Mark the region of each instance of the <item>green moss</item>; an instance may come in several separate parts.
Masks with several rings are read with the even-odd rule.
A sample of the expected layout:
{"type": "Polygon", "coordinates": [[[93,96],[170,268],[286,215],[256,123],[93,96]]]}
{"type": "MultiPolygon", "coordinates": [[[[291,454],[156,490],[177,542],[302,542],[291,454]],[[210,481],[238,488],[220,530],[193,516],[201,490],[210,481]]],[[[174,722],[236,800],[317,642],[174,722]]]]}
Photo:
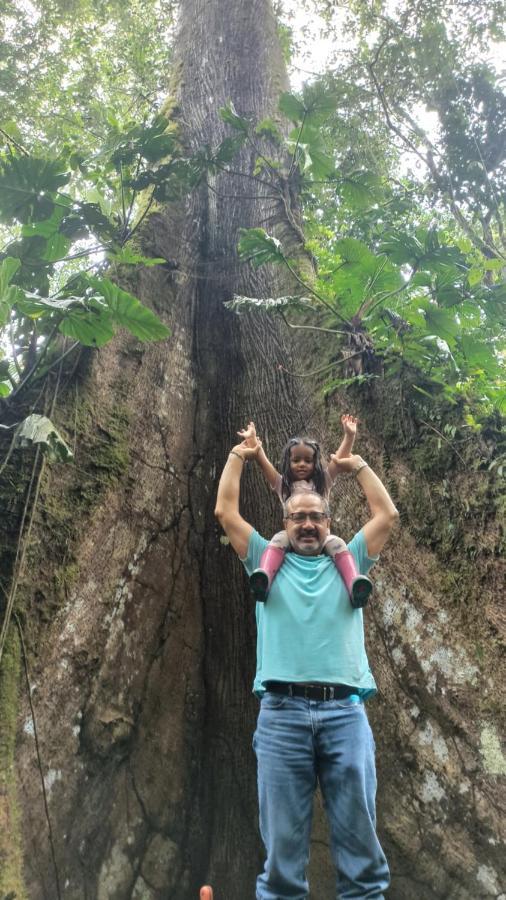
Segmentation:
{"type": "MultiPolygon", "coordinates": [[[[77,411],[76,420],[77,434],[80,451],[80,466],[84,467],[95,474],[101,476],[102,484],[117,480],[127,469],[130,457],[129,440],[130,412],[126,406],[119,406],[105,414],[103,410],[97,412],[89,401],[83,401],[77,411]]],[[[93,493],[97,493],[96,488],[93,493]]]]}
{"type": "Polygon", "coordinates": [[[19,900],[26,897],[22,874],[23,862],[19,812],[17,802],[17,790],[14,763],[21,655],[19,640],[16,630],[11,626],[7,639],[0,667],[0,896],[14,895],[19,900]]]}

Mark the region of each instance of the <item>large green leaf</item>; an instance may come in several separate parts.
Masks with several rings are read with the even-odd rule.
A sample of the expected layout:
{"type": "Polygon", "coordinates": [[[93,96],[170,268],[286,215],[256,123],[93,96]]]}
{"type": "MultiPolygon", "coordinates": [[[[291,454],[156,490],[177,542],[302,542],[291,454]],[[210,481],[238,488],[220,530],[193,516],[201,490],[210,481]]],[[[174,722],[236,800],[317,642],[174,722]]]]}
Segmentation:
{"type": "Polygon", "coordinates": [[[428,329],[436,335],[446,341],[450,346],[454,346],[456,337],[460,331],[460,326],[454,314],[449,310],[439,308],[432,304],[427,304],[425,311],[425,316],[428,329]]]}
{"type": "Polygon", "coordinates": [[[271,118],[269,117],[264,119],[255,126],[255,134],[272,138],[277,143],[279,143],[284,139],[277,123],[271,118]]]}
{"type": "Polygon", "coordinates": [[[365,264],[374,264],[375,256],[369,249],[366,244],[359,240],[354,238],[349,237],[339,240],[335,245],[335,249],[337,253],[345,262],[365,264]]]}
{"type": "Polygon", "coordinates": [[[132,295],[120,288],[108,279],[91,278],[90,283],[95,291],[103,297],[110,315],[115,323],[126,328],[141,341],[158,340],[167,338],[171,332],[159,319],[155,314],[132,295]]]}
{"type": "Polygon", "coordinates": [[[63,160],[21,156],[13,156],[0,162],[0,220],[9,223],[14,219],[24,224],[34,219],[38,220],[48,218],[54,210],[54,194],[70,179],[66,164],[63,160]]]}
{"type": "Polygon", "coordinates": [[[381,198],[383,191],[382,179],[373,172],[366,171],[352,172],[340,182],[337,188],[339,194],[349,207],[359,210],[367,209],[381,198]]]}
{"type": "Polygon", "coordinates": [[[0,265],[0,297],[3,297],[10,285],[12,279],[18,270],[21,264],[19,259],[10,257],[6,257],[0,265]]]}
{"type": "Polygon", "coordinates": [[[107,252],[107,258],[118,264],[127,265],[141,265],[147,267],[163,264],[167,261],[161,257],[147,257],[137,254],[128,245],[116,250],[107,252]]]}
{"type": "Polygon", "coordinates": [[[59,326],[61,333],[87,346],[101,347],[113,338],[114,332],[113,316],[103,304],[89,302],[89,306],[85,308],[76,306],[69,308],[59,326]]]}
{"type": "Polygon", "coordinates": [[[263,228],[253,228],[251,229],[239,229],[240,238],[238,246],[238,250],[240,258],[251,262],[254,267],[258,267],[268,262],[282,262],[284,259],[281,242],[277,239],[267,234],[263,228]]]}
{"type": "Polygon", "coordinates": [[[228,137],[223,140],[215,151],[210,156],[207,168],[211,171],[218,170],[233,160],[236,155],[243,144],[246,137],[244,133],[232,137],[228,137]]]}
{"type": "Polygon", "coordinates": [[[15,443],[21,447],[37,445],[54,461],[66,462],[73,458],[73,453],[53,424],[50,419],[45,416],[37,414],[30,414],[21,424],[16,431],[15,443]]]}
{"type": "Polygon", "coordinates": [[[34,255],[45,261],[52,263],[64,258],[68,252],[71,242],[61,230],[61,222],[67,215],[72,204],[71,198],[59,196],[49,217],[40,221],[31,222],[22,226],[21,233],[25,240],[23,244],[32,256],[34,255]],[[46,240],[43,244],[41,239],[46,240]]]}
{"type": "Polygon", "coordinates": [[[6,257],[0,265],[0,328],[8,322],[13,305],[23,296],[23,292],[16,286],[10,283],[20,266],[20,260],[10,257],[6,257]]]}
{"type": "Polygon", "coordinates": [[[424,250],[419,241],[412,235],[405,233],[390,232],[382,235],[382,239],[379,248],[380,252],[385,254],[394,262],[401,265],[406,263],[414,265],[423,254],[424,250]]]}
{"type": "Polygon", "coordinates": [[[219,114],[222,120],[236,130],[241,132],[245,135],[248,133],[249,127],[248,121],[240,116],[237,112],[231,100],[229,100],[226,106],[219,108],[219,114]]]}
{"type": "Polygon", "coordinates": [[[487,377],[491,378],[500,375],[501,371],[505,374],[504,369],[500,365],[493,347],[489,343],[479,339],[474,335],[462,335],[460,342],[466,361],[471,367],[483,370],[487,377]]]}
{"type": "Polygon", "coordinates": [[[338,97],[332,88],[320,82],[309,82],[304,85],[303,92],[303,101],[306,113],[306,122],[313,126],[319,126],[328,120],[330,115],[335,112],[338,102],[338,97]]]}
{"type": "Polygon", "coordinates": [[[257,298],[239,295],[234,295],[232,300],[224,303],[225,307],[239,314],[245,312],[262,310],[275,313],[288,309],[293,310],[306,309],[313,305],[310,298],[290,295],[276,298],[257,298]]]}
{"type": "Polygon", "coordinates": [[[284,92],[280,97],[279,106],[280,111],[291,121],[295,123],[303,121],[306,111],[304,104],[294,95],[288,92],[284,92]]]}
{"type": "Polygon", "coordinates": [[[324,180],[331,177],[335,174],[335,162],[333,158],[316,148],[307,147],[306,154],[309,163],[308,167],[313,177],[318,180],[324,180]]]}

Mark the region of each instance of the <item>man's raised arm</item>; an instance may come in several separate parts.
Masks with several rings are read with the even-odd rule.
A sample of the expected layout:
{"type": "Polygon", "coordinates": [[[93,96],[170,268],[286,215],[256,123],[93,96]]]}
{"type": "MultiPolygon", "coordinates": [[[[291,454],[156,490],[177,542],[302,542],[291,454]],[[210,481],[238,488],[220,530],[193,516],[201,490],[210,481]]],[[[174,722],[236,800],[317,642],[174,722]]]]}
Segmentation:
{"type": "Polygon", "coordinates": [[[368,556],[375,556],[381,551],[389,536],[392,529],[398,518],[398,512],[386,489],[378,477],[359,455],[353,455],[339,459],[334,454],[332,458],[339,472],[355,472],[358,481],[364,493],[370,509],[371,517],[365,525],[363,531],[366,542],[368,556]]]}
{"type": "Polygon", "coordinates": [[[215,512],[216,516],[230,541],[232,546],[241,559],[247,556],[249,539],[254,528],[243,519],[239,512],[240,481],[245,461],[255,457],[261,446],[259,442],[252,449],[243,442],[233,448],[230,452],[219,482],[215,512]]]}

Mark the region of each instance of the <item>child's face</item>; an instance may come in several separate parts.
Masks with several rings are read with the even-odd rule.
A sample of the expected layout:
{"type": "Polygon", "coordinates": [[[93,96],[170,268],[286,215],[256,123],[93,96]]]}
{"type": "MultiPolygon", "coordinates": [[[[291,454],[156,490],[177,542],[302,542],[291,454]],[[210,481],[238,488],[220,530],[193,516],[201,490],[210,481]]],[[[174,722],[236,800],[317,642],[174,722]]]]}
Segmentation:
{"type": "Polygon", "coordinates": [[[290,470],[294,481],[301,480],[307,480],[312,477],[314,470],[314,459],[315,453],[314,449],[303,444],[298,444],[291,447],[290,452],[290,470]]]}

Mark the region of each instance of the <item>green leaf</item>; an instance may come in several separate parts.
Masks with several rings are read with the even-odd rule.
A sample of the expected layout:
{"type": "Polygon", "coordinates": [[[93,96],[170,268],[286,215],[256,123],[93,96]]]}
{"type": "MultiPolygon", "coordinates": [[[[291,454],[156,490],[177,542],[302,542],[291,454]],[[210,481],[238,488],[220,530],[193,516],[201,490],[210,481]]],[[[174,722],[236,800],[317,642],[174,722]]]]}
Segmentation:
{"type": "Polygon", "coordinates": [[[114,235],[116,230],[115,224],[111,221],[103,211],[98,203],[92,203],[87,202],[79,204],[79,215],[91,232],[101,238],[107,239],[114,235]]]}
{"type": "Polygon", "coordinates": [[[423,248],[419,241],[413,236],[403,233],[391,232],[383,235],[379,248],[380,252],[388,256],[391,261],[401,265],[408,263],[413,265],[423,254],[423,248]]]}
{"type": "Polygon", "coordinates": [[[308,125],[319,126],[323,124],[337,108],[338,100],[336,93],[320,82],[305,83],[303,90],[303,100],[306,113],[306,121],[308,125]]]}
{"type": "Polygon", "coordinates": [[[28,238],[35,236],[40,236],[47,239],[59,231],[60,225],[62,220],[67,214],[72,202],[69,198],[59,196],[58,201],[49,217],[35,222],[23,225],[21,229],[21,235],[28,238]]]}
{"type": "Polygon", "coordinates": [[[0,397],[4,397],[8,396],[11,392],[12,388],[10,384],[5,382],[0,382],[0,397]]]}
{"type": "Polygon", "coordinates": [[[284,258],[281,242],[277,239],[267,234],[263,228],[253,228],[251,229],[239,229],[240,238],[238,246],[238,250],[240,258],[251,262],[254,267],[258,267],[268,262],[283,262],[284,258]]]}
{"type": "Polygon", "coordinates": [[[20,259],[10,257],[6,257],[2,262],[0,266],[0,298],[4,295],[8,288],[13,277],[18,270],[21,264],[20,259]]]}
{"type": "Polygon", "coordinates": [[[288,92],[284,92],[280,97],[279,106],[280,111],[291,121],[295,123],[301,122],[304,118],[306,111],[304,104],[294,95],[288,92]]]}
{"type": "Polygon", "coordinates": [[[374,173],[366,171],[360,172],[352,173],[341,181],[338,187],[338,192],[343,200],[348,206],[361,210],[367,209],[374,204],[381,198],[383,191],[381,178],[374,173]]]}
{"type": "Polygon", "coordinates": [[[113,262],[118,264],[135,265],[142,265],[148,267],[167,263],[165,259],[160,257],[155,258],[147,257],[137,254],[127,246],[126,246],[114,251],[108,251],[105,256],[113,262]]]}
{"type": "Polygon", "coordinates": [[[24,225],[33,219],[38,220],[48,218],[54,210],[54,193],[67,183],[70,176],[64,161],[24,156],[20,157],[13,156],[2,161],[0,165],[0,220],[9,223],[15,219],[24,225]]]}
{"type": "Polygon", "coordinates": [[[363,242],[354,238],[345,238],[338,241],[335,245],[335,249],[338,254],[344,261],[354,263],[368,263],[375,260],[375,256],[363,242]]]}
{"type": "Polygon", "coordinates": [[[48,299],[35,294],[26,292],[16,303],[17,309],[24,315],[34,319],[39,318],[41,315],[62,312],[66,313],[71,307],[81,308],[85,308],[85,303],[84,298],[74,296],[70,296],[66,298],[58,298],[48,299]]]}
{"type": "Polygon", "coordinates": [[[264,118],[255,128],[255,133],[260,136],[265,136],[271,138],[279,143],[283,140],[283,136],[276,122],[271,118],[264,118]]]}
{"type": "Polygon", "coordinates": [[[241,131],[245,135],[249,132],[249,124],[247,120],[239,116],[231,100],[229,100],[226,106],[219,108],[219,114],[222,120],[236,130],[241,131]]]}
{"type": "Polygon", "coordinates": [[[466,361],[469,366],[481,369],[486,373],[487,377],[494,377],[500,374],[502,370],[496,357],[492,346],[488,343],[478,338],[474,333],[470,335],[462,335],[460,342],[466,361]]]}
{"type": "Polygon", "coordinates": [[[66,462],[73,458],[73,453],[59,433],[49,418],[42,415],[32,414],[26,418],[16,432],[15,442],[17,446],[24,447],[38,444],[51,460],[62,462],[66,462]]]}
{"type": "Polygon", "coordinates": [[[310,298],[294,296],[284,296],[277,298],[257,298],[239,295],[234,295],[232,300],[224,303],[225,307],[239,314],[243,312],[256,311],[261,309],[267,312],[278,312],[289,309],[294,310],[306,309],[313,306],[310,298]]]}
{"type": "Polygon", "coordinates": [[[93,307],[90,302],[90,308],[71,307],[59,325],[59,332],[86,346],[100,347],[110,341],[114,335],[113,318],[109,310],[97,303],[93,307]]]}
{"type": "Polygon", "coordinates": [[[246,136],[242,134],[232,137],[228,137],[224,139],[210,159],[210,168],[214,168],[214,165],[222,166],[232,161],[243,144],[246,136]]]}
{"type": "Polygon", "coordinates": [[[11,310],[14,305],[24,294],[20,288],[10,284],[12,279],[18,270],[21,264],[20,260],[10,257],[6,257],[2,262],[0,266],[0,327],[3,327],[8,321],[11,314],[11,310]]]}
{"type": "Polygon", "coordinates": [[[8,377],[10,370],[10,363],[8,359],[0,359],[0,381],[8,377]]]}
{"type": "Polygon", "coordinates": [[[314,178],[319,180],[323,180],[328,178],[335,174],[335,162],[332,157],[315,148],[310,148],[310,166],[311,172],[314,178]]]}
{"type": "Polygon", "coordinates": [[[467,278],[468,278],[468,283],[470,287],[473,287],[480,283],[483,280],[484,274],[483,270],[475,268],[469,270],[467,278]]]}
{"type": "Polygon", "coordinates": [[[126,328],[141,341],[160,340],[167,338],[171,332],[150,309],[146,307],[132,295],[120,288],[108,279],[91,278],[90,283],[96,292],[102,296],[115,323],[126,328]]]}
{"type": "Polygon", "coordinates": [[[447,310],[440,309],[432,304],[428,304],[425,310],[425,316],[428,329],[448,343],[453,346],[455,342],[455,337],[459,334],[460,326],[456,319],[454,314],[447,310]]]}

